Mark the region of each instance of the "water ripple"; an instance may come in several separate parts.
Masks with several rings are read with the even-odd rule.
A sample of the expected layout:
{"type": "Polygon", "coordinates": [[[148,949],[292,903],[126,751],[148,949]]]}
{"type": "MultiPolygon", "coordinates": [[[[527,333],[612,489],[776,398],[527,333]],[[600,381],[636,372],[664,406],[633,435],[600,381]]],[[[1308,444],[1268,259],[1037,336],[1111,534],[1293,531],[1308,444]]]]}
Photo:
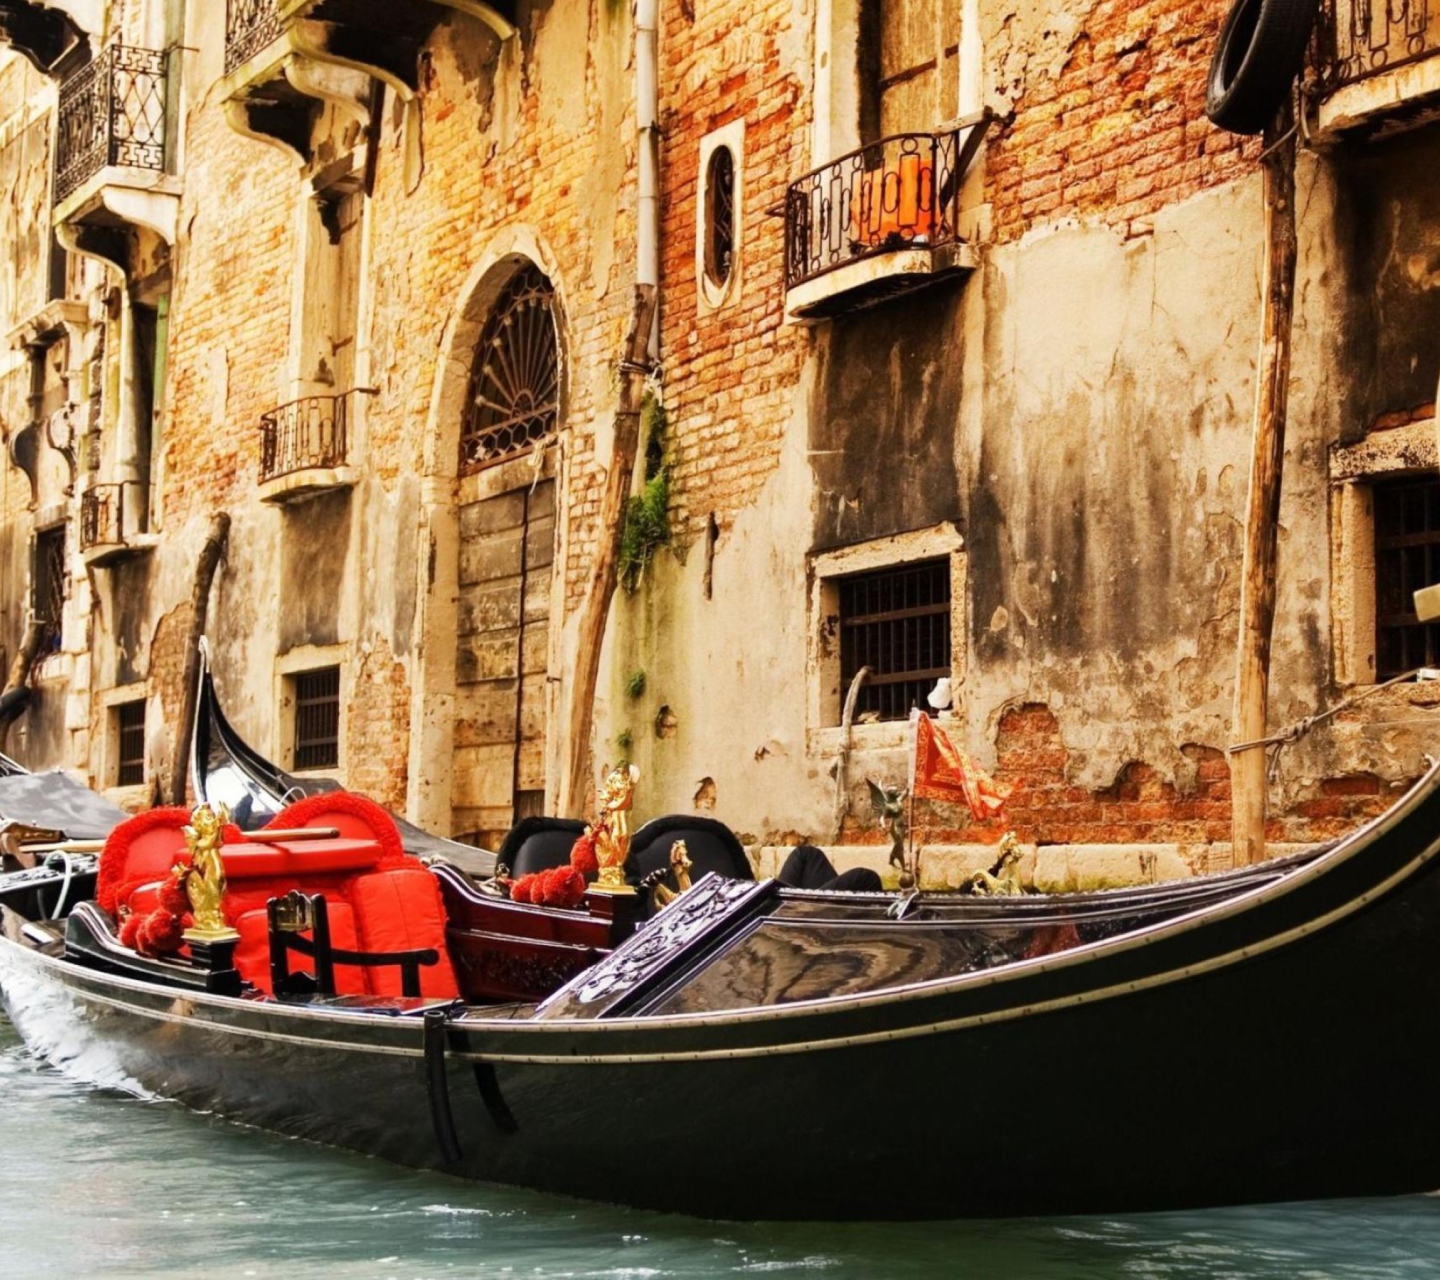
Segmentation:
{"type": "Polygon", "coordinates": [[[199,1272],[223,1280],[284,1274],[302,1280],[435,1280],[440,1277],[523,1280],[693,1280],[728,1275],[820,1276],[827,1280],[909,1280],[916,1277],[1005,1280],[1440,1280],[1440,1198],[1424,1197],[1101,1218],[929,1224],[720,1224],[597,1206],[420,1173],[243,1128],[175,1106],[84,1086],[30,1058],[0,1018],[0,1273],[8,1277],[189,1277],[199,1272]]]}

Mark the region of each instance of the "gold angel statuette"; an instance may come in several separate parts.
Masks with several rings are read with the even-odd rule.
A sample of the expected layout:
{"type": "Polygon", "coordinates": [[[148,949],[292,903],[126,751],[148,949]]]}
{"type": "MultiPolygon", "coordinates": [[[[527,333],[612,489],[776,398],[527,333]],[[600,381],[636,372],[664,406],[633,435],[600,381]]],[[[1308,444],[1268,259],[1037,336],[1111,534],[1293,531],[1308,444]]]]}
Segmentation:
{"type": "Polygon", "coordinates": [[[189,942],[217,942],[237,939],[239,934],[225,923],[222,906],[226,890],[226,878],[222,856],[223,830],[230,816],[226,806],[222,803],[214,805],[202,804],[193,811],[191,822],[183,831],[190,856],[190,866],[177,868],[177,874],[185,888],[194,920],[192,927],[184,931],[183,937],[189,942]]]}

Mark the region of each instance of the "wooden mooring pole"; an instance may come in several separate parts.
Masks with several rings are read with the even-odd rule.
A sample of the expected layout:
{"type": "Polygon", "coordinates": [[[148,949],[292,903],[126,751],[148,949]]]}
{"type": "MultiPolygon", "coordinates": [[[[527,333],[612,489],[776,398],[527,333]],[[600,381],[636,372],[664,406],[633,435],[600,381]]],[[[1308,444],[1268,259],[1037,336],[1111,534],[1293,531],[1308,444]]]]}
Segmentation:
{"type": "MultiPolygon", "coordinates": [[[[1271,641],[1275,610],[1278,527],[1290,372],[1297,247],[1295,204],[1296,143],[1293,104],[1288,100],[1264,135],[1263,169],[1265,238],[1263,325],[1258,362],[1253,444],[1243,558],[1233,741],[1237,744],[1255,743],[1266,736],[1271,641]]],[[[1262,744],[1231,752],[1232,812],[1232,865],[1240,866],[1264,859],[1267,792],[1267,751],[1262,744]]]]}

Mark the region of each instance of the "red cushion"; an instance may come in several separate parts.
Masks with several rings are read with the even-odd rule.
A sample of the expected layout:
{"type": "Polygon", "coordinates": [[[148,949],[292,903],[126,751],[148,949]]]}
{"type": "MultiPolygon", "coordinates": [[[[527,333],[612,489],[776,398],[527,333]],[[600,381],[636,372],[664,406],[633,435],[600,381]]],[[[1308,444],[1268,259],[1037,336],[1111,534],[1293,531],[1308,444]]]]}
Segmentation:
{"type": "Polygon", "coordinates": [[[187,851],[182,829],[190,822],[190,811],[178,807],[154,809],[119,824],[106,839],[99,861],[96,896],[101,908],[113,914],[119,905],[117,896],[122,886],[138,881],[158,880],[170,871],[176,860],[187,851]]]}
{"type": "MultiPolygon", "coordinates": [[[[267,994],[273,994],[270,967],[268,916],[263,908],[243,912],[233,924],[241,936],[235,952],[235,964],[242,977],[267,994]]],[[[342,950],[359,950],[353,912],[347,903],[326,899],[332,947],[342,950]]],[[[365,970],[359,966],[337,965],[334,972],[338,994],[353,995],[367,994],[365,970]]],[[[291,972],[314,972],[314,960],[292,951],[289,961],[291,972]]]]}
{"type": "MultiPolygon", "coordinates": [[[[420,969],[422,995],[435,998],[454,998],[459,992],[448,955],[445,938],[445,915],[438,884],[430,872],[417,864],[361,876],[351,883],[350,894],[363,949],[368,952],[390,952],[434,948],[439,954],[439,964],[420,969]]],[[[397,965],[369,969],[372,994],[402,995],[402,973],[397,965]]]]}
{"type": "Polygon", "coordinates": [[[343,838],[377,841],[381,848],[380,863],[382,867],[403,865],[406,859],[402,841],[393,819],[381,806],[362,796],[342,791],[334,791],[307,797],[285,808],[267,824],[268,828],[281,829],[303,827],[334,827],[343,838]]]}
{"type": "Polygon", "coordinates": [[[362,871],[375,867],[382,855],[381,845],[374,839],[339,838],[333,839],[287,842],[282,844],[252,843],[223,846],[222,855],[228,880],[250,880],[266,877],[323,874],[339,871],[362,871]]]}

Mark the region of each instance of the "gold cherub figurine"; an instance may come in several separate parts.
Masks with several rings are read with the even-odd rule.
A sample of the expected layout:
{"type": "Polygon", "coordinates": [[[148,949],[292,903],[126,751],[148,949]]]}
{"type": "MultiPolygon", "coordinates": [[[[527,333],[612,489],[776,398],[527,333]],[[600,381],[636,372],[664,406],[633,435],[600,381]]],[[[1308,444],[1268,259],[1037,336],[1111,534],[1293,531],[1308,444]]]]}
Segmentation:
{"type": "Polygon", "coordinates": [[[631,763],[626,767],[617,767],[607,776],[597,796],[599,815],[592,828],[600,871],[594,890],[613,894],[631,894],[634,890],[624,879],[624,867],[628,856],[630,841],[627,816],[633,805],[634,788],[639,778],[639,768],[631,763]]]}
{"type": "Polygon", "coordinates": [[[228,809],[222,802],[213,806],[203,803],[193,811],[190,825],[183,829],[190,857],[190,865],[177,867],[175,873],[185,889],[194,919],[192,927],[184,931],[183,938],[190,942],[216,942],[237,940],[240,935],[226,924],[222,909],[227,883],[222,856],[223,830],[230,817],[228,809]]]}
{"type": "Polygon", "coordinates": [[[688,850],[685,840],[677,840],[672,847],[669,860],[670,872],[674,878],[676,889],[672,891],[663,881],[654,886],[654,897],[657,908],[662,908],[668,905],[691,887],[690,871],[693,865],[688,856],[688,850]]]}

